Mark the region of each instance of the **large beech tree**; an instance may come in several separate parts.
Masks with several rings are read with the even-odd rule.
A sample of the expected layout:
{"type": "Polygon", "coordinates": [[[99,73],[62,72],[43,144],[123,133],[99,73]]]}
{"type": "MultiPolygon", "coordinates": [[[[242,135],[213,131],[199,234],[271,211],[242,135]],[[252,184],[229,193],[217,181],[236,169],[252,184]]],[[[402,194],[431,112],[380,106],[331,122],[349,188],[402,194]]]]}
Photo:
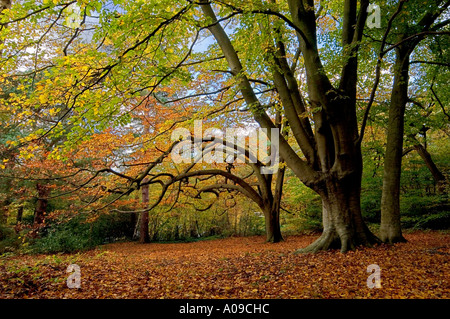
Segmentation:
{"type": "MultiPolygon", "coordinates": [[[[272,78],[284,111],[296,141],[305,157],[300,157],[284,138],[280,136],[280,153],[288,165],[302,182],[316,191],[322,197],[323,233],[320,238],[303,251],[315,251],[338,246],[343,252],[361,245],[371,245],[379,241],[367,228],[362,218],[360,203],[362,164],[361,148],[356,111],[357,60],[358,44],[361,39],[367,15],[368,1],[362,1],[358,13],[356,1],[345,1],[345,7],[342,28],[342,39],[343,53],[346,57],[342,68],[339,86],[333,86],[322,64],[318,47],[314,1],[288,1],[290,18],[270,9],[262,10],[261,14],[273,15],[281,18],[296,32],[298,47],[303,57],[306,73],[307,91],[302,92],[286,58],[286,43],[282,32],[275,32],[272,70],[272,78]],[[313,126],[305,115],[307,109],[304,94],[307,93],[310,107],[313,108],[313,126]]],[[[245,73],[238,55],[229,37],[218,21],[210,3],[205,1],[201,4],[203,13],[213,25],[208,28],[219,44],[233,74],[237,79],[243,97],[251,109],[255,120],[265,129],[275,126],[257,97],[245,73]]]]}

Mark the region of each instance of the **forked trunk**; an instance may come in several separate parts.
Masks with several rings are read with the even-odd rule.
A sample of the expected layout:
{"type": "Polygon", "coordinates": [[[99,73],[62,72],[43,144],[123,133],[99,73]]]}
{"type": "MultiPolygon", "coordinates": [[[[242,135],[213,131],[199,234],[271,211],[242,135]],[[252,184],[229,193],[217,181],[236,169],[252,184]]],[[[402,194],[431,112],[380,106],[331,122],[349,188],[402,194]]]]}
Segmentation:
{"type": "Polygon", "coordinates": [[[323,210],[322,208],[323,233],[318,239],[306,248],[298,250],[299,253],[313,253],[321,250],[336,249],[340,249],[342,253],[349,250],[353,250],[358,246],[366,246],[371,247],[373,244],[380,243],[380,240],[372,234],[363,221],[360,206],[360,179],[355,176],[349,176],[340,180],[335,177],[331,177],[327,180],[320,193],[322,200],[323,210]]]}

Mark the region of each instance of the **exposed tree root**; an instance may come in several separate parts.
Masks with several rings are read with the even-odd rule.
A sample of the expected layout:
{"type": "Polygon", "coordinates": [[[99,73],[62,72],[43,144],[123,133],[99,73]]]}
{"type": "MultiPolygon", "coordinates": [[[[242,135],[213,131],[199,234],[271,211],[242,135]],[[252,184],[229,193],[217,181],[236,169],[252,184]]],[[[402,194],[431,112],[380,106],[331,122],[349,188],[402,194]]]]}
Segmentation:
{"type": "Polygon", "coordinates": [[[380,239],[379,239],[369,231],[365,232],[364,236],[359,236],[361,238],[357,238],[358,236],[353,236],[343,235],[339,236],[335,231],[324,231],[318,239],[308,246],[304,248],[299,249],[294,253],[314,253],[325,250],[335,249],[339,249],[343,253],[354,250],[359,246],[369,247],[373,247],[373,245],[381,243],[380,239]]]}
{"type": "Polygon", "coordinates": [[[408,241],[401,235],[399,236],[385,236],[381,235],[381,241],[387,244],[404,243],[408,241]]]}

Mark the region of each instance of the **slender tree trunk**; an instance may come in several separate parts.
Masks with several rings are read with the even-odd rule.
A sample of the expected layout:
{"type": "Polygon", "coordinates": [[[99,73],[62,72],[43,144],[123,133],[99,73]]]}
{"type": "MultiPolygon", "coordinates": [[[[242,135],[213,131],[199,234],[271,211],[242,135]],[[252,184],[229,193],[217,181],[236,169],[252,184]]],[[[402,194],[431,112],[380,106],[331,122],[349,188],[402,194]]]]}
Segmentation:
{"type": "Polygon", "coordinates": [[[279,168],[275,185],[275,191],[273,195],[267,203],[265,213],[266,242],[277,243],[283,240],[280,225],[280,209],[281,205],[282,189],[284,177],[285,170],[283,166],[283,168],[279,168]]]}
{"type": "MultiPolygon", "coordinates": [[[[139,240],[140,234],[140,218],[141,214],[137,213],[132,213],[131,216],[132,219],[134,219],[133,226],[134,226],[132,232],[132,240],[139,240]]],[[[141,200],[141,196],[137,191],[135,194],[135,199],[138,203],[139,200],[141,200]]]]}
{"type": "MultiPolygon", "coordinates": [[[[269,242],[275,243],[283,241],[280,225],[280,218],[281,202],[283,190],[283,184],[284,180],[285,170],[284,160],[279,155],[279,167],[275,183],[275,188],[273,194],[269,194],[269,204],[266,209],[265,214],[266,236],[266,241],[269,242]]],[[[282,117],[280,112],[277,112],[276,117],[275,123],[278,128],[282,131],[282,117]]],[[[281,133],[283,137],[287,138],[287,131],[281,133]]],[[[269,187],[272,185],[268,185],[269,187]]]]}
{"type": "MultiPolygon", "coordinates": [[[[149,212],[142,212],[140,218],[140,225],[139,242],[142,243],[148,243],[150,242],[149,231],[149,212]]],[[[143,203],[148,204],[149,200],[149,185],[144,185],[146,186],[142,186],[142,201],[143,203]]]]}
{"type": "Polygon", "coordinates": [[[130,216],[130,234],[131,238],[134,239],[134,234],[136,226],[138,222],[138,214],[136,213],[131,213],[130,216]]]}
{"type": "Polygon", "coordinates": [[[400,46],[396,51],[397,55],[394,67],[394,81],[389,110],[388,131],[387,138],[386,153],[384,163],[383,185],[382,189],[381,210],[380,239],[384,242],[389,243],[404,242],[406,241],[402,234],[400,216],[400,186],[401,166],[403,149],[404,121],[405,108],[408,100],[407,90],[408,86],[409,62],[410,51],[408,47],[400,46]]]}
{"type": "Polygon", "coordinates": [[[34,224],[35,226],[39,226],[44,222],[46,211],[47,213],[48,201],[48,197],[50,194],[50,188],[46,185],[40,184],[36,184],[36,188],[38,192],[38,198],[35,209],[34,218],[34,224]]]}
{"type": "Polygon", "coordinates": [[[389,110],[388,131],[384,170],[381,209],[381,215],[380,236],[383,241],[389,243],[403,242],[406,241],[401,232],[400,213],[400,184],[401,164],[403,149],[404,117],[406,105],[408,101],[408,82],[410,61],[409,61],[411,53],[423,37],[419,36],[420,32],[428,31],[441,14],[447,9],[450,4],[448,1],[438,10],[425,12],[421,19],[416,23],[414,29],[405,24],[404,29],[398,36],[397,42],[402,41],[412,36],[411,32],[419,32],[415,38],[404,42],[396,47],[396,60],[394,66],[394,79],[389,110]]]}
{"type": "Polygon", "coordinates": [[[22,205],[18,207],[16,220],[16,224],[18,224],[22,222],[23,213],[24,209],[23,205],[22,205]]]}
{"type": "Polygon", "coordinates": [[[265,217],[266,223],[266,230],[267,242],[277,243],[278,242],[283,241],[280,225],[280,218],[281,202],[283,182],[284,180],[285,168],[281,167],[278,172],[276,181],[275,185],[275,189],[273,201],[270,207],[268,207],[268,212],[265,217]]]}

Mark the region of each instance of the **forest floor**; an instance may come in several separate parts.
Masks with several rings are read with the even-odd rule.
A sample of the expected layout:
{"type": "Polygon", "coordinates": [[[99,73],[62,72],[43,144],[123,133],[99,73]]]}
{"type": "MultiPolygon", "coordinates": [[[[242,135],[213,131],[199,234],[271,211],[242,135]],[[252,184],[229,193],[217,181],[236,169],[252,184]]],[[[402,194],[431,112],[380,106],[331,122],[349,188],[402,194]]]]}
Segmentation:
{"type": "Polygon", "coordinates": [[[431,298],[450,299],[450,234],[435,231],[408,233],[404,235],[409,242],[392,246],[382,245],[372,248],[365,248],[343,254],[338,251],[330,251],[313,254],[294,254],[295,250],[311,243],[318,236],[288,236],[284,242],[276,244],[265,243],[263,237],[237,237],[187,243],[152,243],[144,245],[132,242],[109,244],[90,251],[73,254],[6,256],[0,259],[0,298],[256,298],[431,298]],[[77,264],[80,268],[81,287],[69,289],[66,280],[72,275],[66,271],[70,264],[77,264]],[[366,268],[373,263],[380,267],[381,287],[369,289],[367,283],[370,274],[366,268]]]}

